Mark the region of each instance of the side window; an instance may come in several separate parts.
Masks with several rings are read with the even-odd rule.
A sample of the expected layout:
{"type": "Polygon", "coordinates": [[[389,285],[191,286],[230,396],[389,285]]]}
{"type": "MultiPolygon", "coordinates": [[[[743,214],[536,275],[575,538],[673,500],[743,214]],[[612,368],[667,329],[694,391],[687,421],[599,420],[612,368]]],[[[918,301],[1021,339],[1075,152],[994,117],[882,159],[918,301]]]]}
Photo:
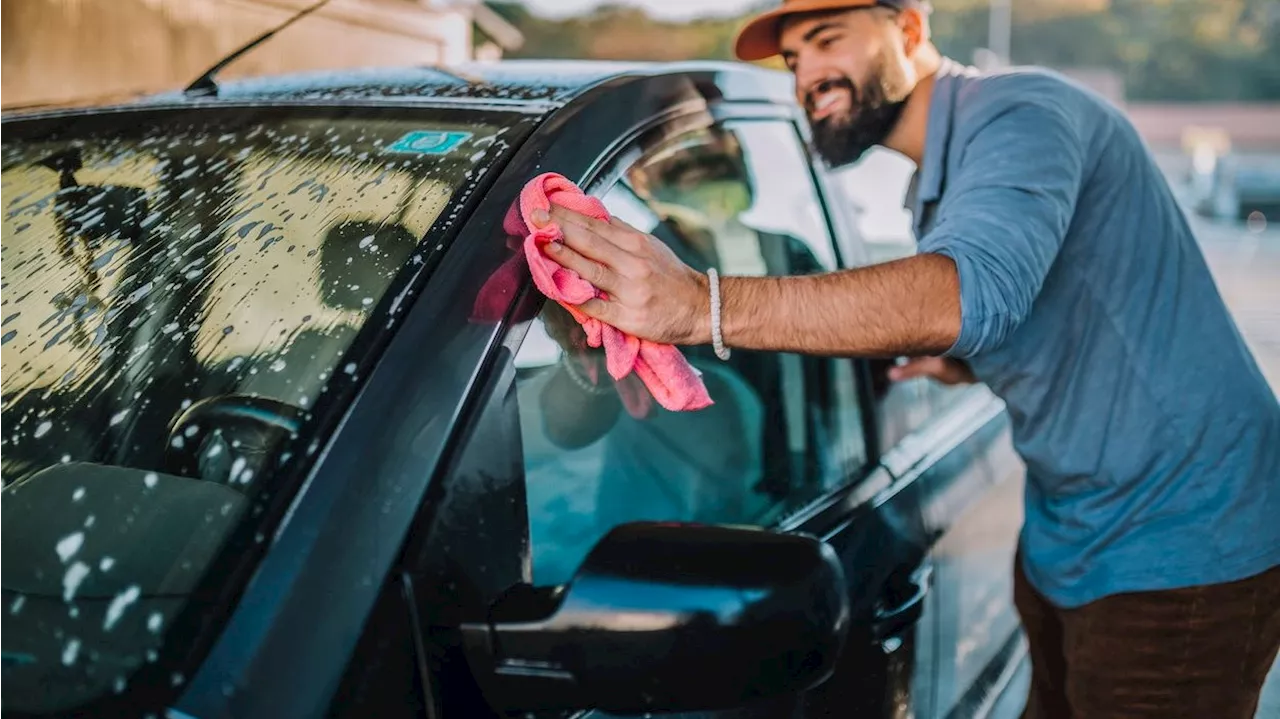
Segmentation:
{"type": "MultiPolygon", "coordinates": [[[[729,361],[720,361],[708,347],[682,348],[708,387],[715,405],[697,412],[675,413],[661,409],[634,375],[616,383],[606,373],[603,351],[588,347],[582,330],[561,306],[548,301],[517,354],[517,387],[526,474],[534,584],[543,585],[565,582],[597,539],[617,524],[641,520],[770,525],[790,511],[857,477],[867,458],[852,362],[736,350],[729,361]]],[[[617,182],[602,195],[610,212],[664,241],[689,265],[736,275],[777,275],[819,272],[835,266],[835,253],[794,128],[785,123],[747,122],[691,130],[641,146],[640,156],[617,168],[617,182]]]]}

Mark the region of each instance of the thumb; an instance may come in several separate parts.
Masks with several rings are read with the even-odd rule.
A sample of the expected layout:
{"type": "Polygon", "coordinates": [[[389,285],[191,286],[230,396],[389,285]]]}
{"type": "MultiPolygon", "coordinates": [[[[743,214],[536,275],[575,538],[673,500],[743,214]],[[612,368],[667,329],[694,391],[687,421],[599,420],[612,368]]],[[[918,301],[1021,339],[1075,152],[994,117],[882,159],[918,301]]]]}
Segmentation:
{"type": "Polygon", "coordinates": [[[616,306],[600,298],[594,298],[574,307],[587,316],[609,325],[614,325],[614,320],[616,316],[616,306]]]}

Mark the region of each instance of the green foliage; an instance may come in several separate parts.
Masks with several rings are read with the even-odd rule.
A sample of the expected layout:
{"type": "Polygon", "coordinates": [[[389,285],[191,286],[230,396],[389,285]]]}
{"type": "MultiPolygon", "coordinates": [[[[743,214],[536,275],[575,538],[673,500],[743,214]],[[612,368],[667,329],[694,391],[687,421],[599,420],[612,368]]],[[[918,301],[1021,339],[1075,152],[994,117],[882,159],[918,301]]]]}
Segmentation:
{"type": "MultiPolygon", "coordinates": [[[[1137,100],[1196,101],[1280,101],[1280,0],[1013,0],[1012,56],[1015,63],[1114,71],[1124,80],[1127,97],[1137,100]]],[[[492,7],[524,32],[528,42],[514,57],[638,60],[731,59],[733,37],[745,18],[716,18],[684,23],[665,23],[627,5],[605,5],[588,15],[560,20],[539,17],[515,2],[491,2],[492,7]]],[[[988,28],[987,0],[934,0],[933,29],[935,41],[947,55],[971,63],[976,49],[985,46],[988,28]]]]}

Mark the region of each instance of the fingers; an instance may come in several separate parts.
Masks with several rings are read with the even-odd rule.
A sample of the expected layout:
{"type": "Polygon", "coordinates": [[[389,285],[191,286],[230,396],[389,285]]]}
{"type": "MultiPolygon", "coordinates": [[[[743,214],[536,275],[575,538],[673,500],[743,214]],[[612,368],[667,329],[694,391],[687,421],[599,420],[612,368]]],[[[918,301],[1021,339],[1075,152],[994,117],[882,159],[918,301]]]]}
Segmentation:
{"type": "Polygon", "coordinates": [[[633,228],[600,220],[595,218],[573,212],[559,206],[553,206],[550,217],[559,223],[565,235],[565,242],[584,255],[611,266],[617,266],[613,260],[621,260],[629,255],[633,255],[642,249],[647,240],[646,236],[633,228]]]}
{"type": "Polygon", "coordinates": [[[618,308],[615,304],[606,300],[597,298],[589,300],[581,305],[575,306],[583,313],[606,324],[616,324],[618,308]]]}
{"type": "Polygon", "coordinates": [[[562,242],[552,242],[544,246],[544,250],[548,256],[561,266],[574,271],[588,282],[603,291],[612,293],[617,291],[619,283],[619,278],[616,272],[601,263],[584,256],[562,242]]]}

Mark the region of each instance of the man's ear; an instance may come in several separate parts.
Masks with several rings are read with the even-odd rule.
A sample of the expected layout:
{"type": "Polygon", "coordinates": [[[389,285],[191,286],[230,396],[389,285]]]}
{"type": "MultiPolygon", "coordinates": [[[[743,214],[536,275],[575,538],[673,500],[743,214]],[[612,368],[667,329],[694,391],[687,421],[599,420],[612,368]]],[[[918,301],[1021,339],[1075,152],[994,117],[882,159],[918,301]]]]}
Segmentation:
{"type": "Polygon", "coordinates": [[[897,20],[904,39],[904,52],[909,57],[913,55],[918,48],[928,41],[930,32],[927,18],[924,12],[918,8],[908,8],[899,12],[897,20]]]}

